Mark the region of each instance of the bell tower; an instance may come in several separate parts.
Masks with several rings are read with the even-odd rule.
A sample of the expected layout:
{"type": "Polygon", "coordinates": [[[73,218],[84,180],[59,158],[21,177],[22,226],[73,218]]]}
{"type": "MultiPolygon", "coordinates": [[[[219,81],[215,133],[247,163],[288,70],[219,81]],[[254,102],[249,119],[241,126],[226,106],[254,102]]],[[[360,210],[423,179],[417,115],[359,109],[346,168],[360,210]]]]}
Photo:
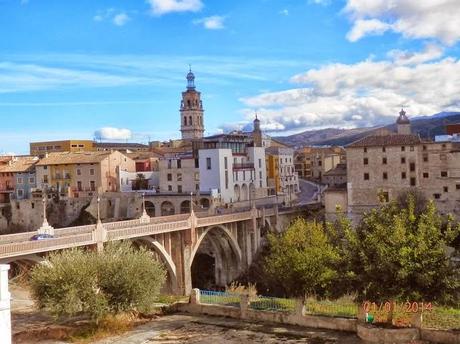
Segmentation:
{"type": "Polygon", "coordinates": [[[203,138],[204,128],[203,116],[204,112],[201,99],[201,93],[195,90],[195,77],[190,67],[189,72],[186,77],[187,81],[187,87],[186,91],[182,92],[182,98],[180,110],[181,124],[181,132],[183,140],[191,140],[203,138]]]}

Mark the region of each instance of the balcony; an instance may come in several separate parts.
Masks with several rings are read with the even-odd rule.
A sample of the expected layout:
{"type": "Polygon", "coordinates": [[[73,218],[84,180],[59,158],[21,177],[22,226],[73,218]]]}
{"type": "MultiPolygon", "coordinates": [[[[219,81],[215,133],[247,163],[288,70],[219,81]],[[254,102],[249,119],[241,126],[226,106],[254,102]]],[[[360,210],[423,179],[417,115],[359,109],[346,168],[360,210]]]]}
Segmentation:
{"type": "Polygon", "coordinates": [[[245,170],[249,169],[253,170],[254,168],[254,163],[234,163],[233,166],[233,170],[245,170]]]}

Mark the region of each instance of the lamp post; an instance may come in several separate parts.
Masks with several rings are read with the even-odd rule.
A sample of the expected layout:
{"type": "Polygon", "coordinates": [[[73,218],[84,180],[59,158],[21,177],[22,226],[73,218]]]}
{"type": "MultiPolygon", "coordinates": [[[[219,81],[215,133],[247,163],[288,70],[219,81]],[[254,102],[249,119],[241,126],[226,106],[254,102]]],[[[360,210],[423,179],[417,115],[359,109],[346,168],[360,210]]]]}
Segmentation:
{"type": "Polygon", "coordinates": [[[97,201],[97,224],[100,224],[101,223],[100,212],[100,202],[101,200],[98,194],[97,201]]]}
{"type": "Polygon", "coordinates": [[[190,192],[190,213],[193,213],[193,192],[190,192]]]}
{"type": "Polygon", "coordinates": [[[145,204],[145,192],[143,192],[142,195],[142,214],[140,218],[140,222],[143,223],[149,223],[150,221],[150,216],[147,214],[145,204]]]}

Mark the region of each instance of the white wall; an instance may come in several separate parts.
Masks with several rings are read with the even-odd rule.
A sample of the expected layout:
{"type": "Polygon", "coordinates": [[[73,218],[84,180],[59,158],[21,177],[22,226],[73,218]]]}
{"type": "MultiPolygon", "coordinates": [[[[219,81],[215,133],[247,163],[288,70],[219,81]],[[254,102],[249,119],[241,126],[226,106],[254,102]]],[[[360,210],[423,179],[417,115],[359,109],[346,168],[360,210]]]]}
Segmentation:
{"type": "Polygon", "coordinates": [[[229,202],[234,199],[233,184],[233,158],[231,149],[204,149],[199,151],[200,185],[200,192],[209,192],[214,189],[218,189],[222,202],[229,202]],[[211,168],[207,169],[207,158],[211,158],[211,168]],[[228,182],[226,186],[226,171],[228,176],[228,182]],[[227,158],[227,168],[225,168],[225,158],[227,158]]]}

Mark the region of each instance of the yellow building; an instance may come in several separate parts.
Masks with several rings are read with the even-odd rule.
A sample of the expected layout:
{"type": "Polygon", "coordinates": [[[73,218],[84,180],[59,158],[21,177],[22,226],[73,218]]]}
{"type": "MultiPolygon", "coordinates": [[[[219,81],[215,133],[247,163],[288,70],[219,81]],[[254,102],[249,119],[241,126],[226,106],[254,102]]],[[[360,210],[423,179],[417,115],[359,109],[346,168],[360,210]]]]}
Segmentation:
{"type": "Polygon", "coordinates": [[[95,143],[91,140],[63,140],[61,141],[56,141],[34,142],[30,143],[30,155],[42,157],[47,153],[62,152],[96,151],[95,143]]]}
{"type": "Polygon", "coordinates": [[[295,172],[293,155],[295,151],[291,148],[277,147],[270,147],[266,149],[266,162],[268,186],[269,190],[271,190],[271,194],[284,195],[285,201],[290,203],[297,198],[296,195],[300,190],[297,172],[295,172]]]}

